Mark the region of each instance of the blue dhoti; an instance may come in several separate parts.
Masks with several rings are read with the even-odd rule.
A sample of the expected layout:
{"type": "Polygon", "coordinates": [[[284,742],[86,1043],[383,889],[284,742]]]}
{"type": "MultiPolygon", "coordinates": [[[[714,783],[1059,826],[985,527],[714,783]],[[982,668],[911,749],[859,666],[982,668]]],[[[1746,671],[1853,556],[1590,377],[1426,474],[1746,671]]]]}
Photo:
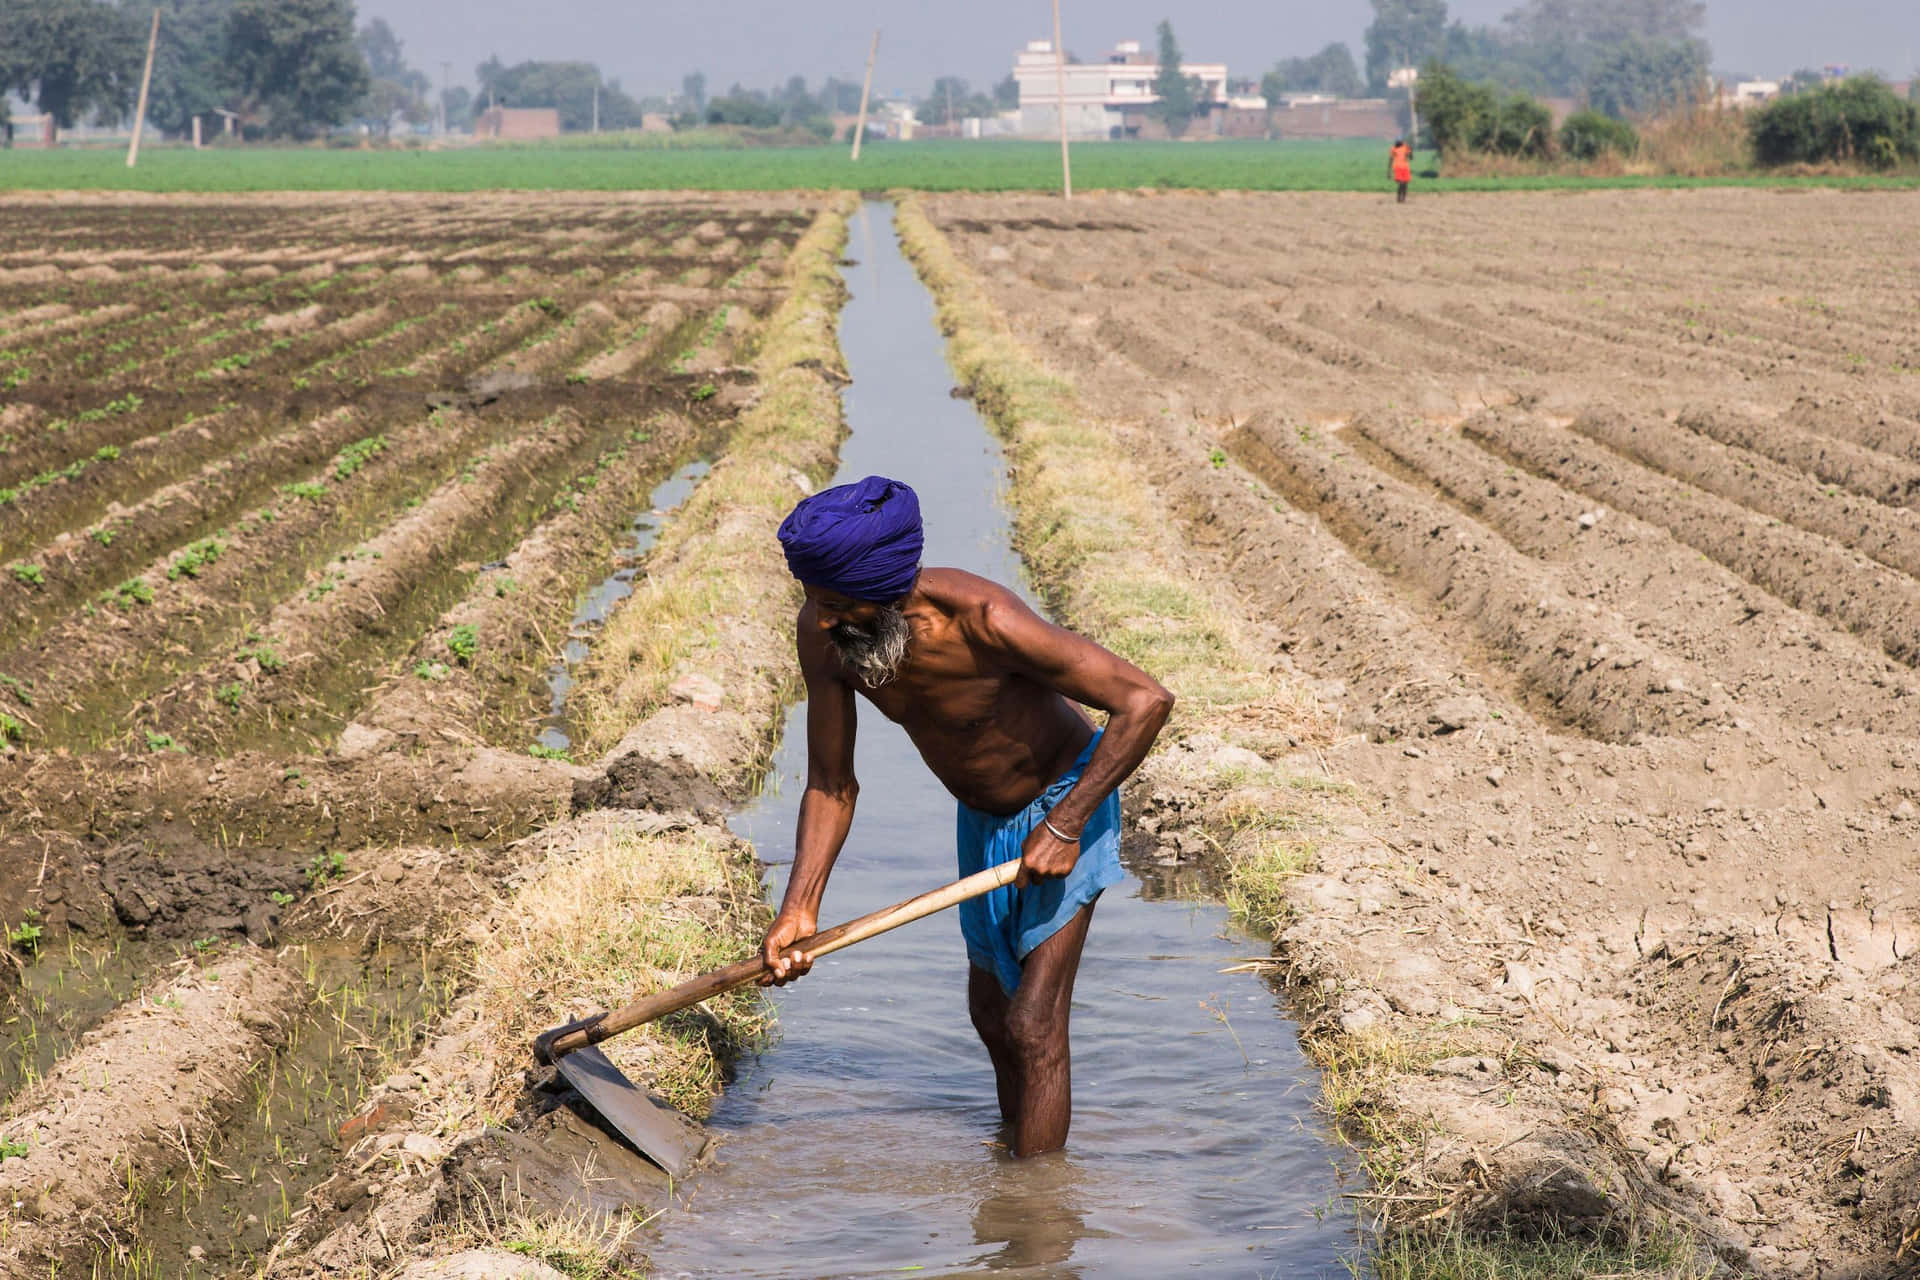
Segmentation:
{"type": "MultiPolygon", "coordinates": [[[[994,975],[1009,996],[1017,988],[1026,956],[1070,921],[1078,910],[1125,877],[1120,861],[1120,803],[1117,789],[1106,797],[1088,821],[1080,836],[1080,854],[1071,872],[1063,878],[1039,880],[1022,889],[1009,885],[960,904],[959,917],[970,963],[994,975]]],[[[1070,768],[1021,811],[1002,817],[959,805],[956,826],[959,872],[963,877],[1021,857],[1024,841],[1080,778],[1102,735],[1097,732],[1070,768]]]]}

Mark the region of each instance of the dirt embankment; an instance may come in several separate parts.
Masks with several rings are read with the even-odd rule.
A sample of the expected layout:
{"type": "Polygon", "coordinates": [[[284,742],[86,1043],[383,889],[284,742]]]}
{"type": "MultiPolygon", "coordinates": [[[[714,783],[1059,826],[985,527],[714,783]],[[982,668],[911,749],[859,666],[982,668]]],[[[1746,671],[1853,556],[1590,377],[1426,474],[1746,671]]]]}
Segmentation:
{"type": "MultiPolygon", "coordinates": [[[[932,212],[993,309],[977,327],[1010,331],[1078,392],[1063,414],[1144,472],[1142,499],[1184,534],[1193,581],[1221,586],[1271,664],[1315,688],[1345,736],[1295,735],[1315,752],[1258,749],[1239,775],[1278,778],[1259,796],[1209,764],[1217,749],[1189,740],[1190,786],[1150,782],[1148,819],[1161,831],[1197,816],[1240,835],[1265,823],[1298,833],[1289,845],[1228,845],[1239,900],[1274,921],[1336,1113],[1359,1135],[1381,1212],[1406,1226],[1614,1231],[1625,1221],[1672,1218],[1727,1263],[1773,1277],[1882,1276],[1912,1267],[1920,1113],[1908,881],[1920,784],[1904,502],[1913,414],[1896,318],[1906,304],[1856,250],[1911,213],[1907,196],[1854,202],[1728,192],[1433,201],[1410,220],[1392,205],[1343,197],[1097,199],[1064,222],[1049,201],[942,197],[932,212]],[[1403,248],[1384,275],[1373,245],[1403,248]]],[[[1076,537],[1070,509],[1046,539],[1076,537]]]]}

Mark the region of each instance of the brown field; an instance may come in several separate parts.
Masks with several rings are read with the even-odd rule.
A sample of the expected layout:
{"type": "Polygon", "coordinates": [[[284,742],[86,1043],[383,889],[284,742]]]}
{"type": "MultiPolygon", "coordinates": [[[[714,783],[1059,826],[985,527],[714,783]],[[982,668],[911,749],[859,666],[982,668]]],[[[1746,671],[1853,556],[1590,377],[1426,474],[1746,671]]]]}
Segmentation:
{"type": "Polygon", "coordinates": [[[1920,315],[1916,196],[1733,191],[1458,197],[1395,205],[1363,197],[930,198],[926,205],[1027,348],[1070,379],[1178,512],[1192,547],[1267,629],[1275,669],[1312,680],[1341,721],[1336,742],[1293,763],[1355,782],[1372,801],[1287,890],[1296,912],[1279,951],[1326,1010],[1309,1035],[1339,1038],[1352,1059],[1399,1063],[1372,1122],[1415,1152],[1385,1188],[1403,1218],[1604,1220],[1635,1204],[1678,1213],[1726,1260],[1772,1276],[1887,1275],[1912,1266],[1920,1227],[1920,993],[1913,877],[1920,859],[1920,315]]]}
{"type": "MultiPolygon", "coordinates": [[[[408,1060],[453,993],[452,956],[473,951],[472,924],[568,837],[568,818],[587,807],[710,804],[719,792],[628,751],[619,768],[529,754],[550,707],[549,677],[586,589],[644,566],[628,539],[654,488],[687,463],[721,458],[765,388],[754,361],[766,321],[789,294],[789,260],[823,203],[798,197],[544,197],[6,201],[0,282],[0,926],[15,935],[0,957],[0,1107],[10,1148],[0,1168],[0,1274],[30,1261],[172,1275],[196,1241],[217,1248],[220,1273],[257,1262],[294,1222],[313,1239],[355,1201],[305,1200],[332,1173],[337,1127],[390,1064],[408,1060]],[[514,842],[557,822],[537,846],[514,842]]],[[[822,463],[812,456],[780,462],[781,502],[822,463]]],[[[635,837],[616,822],[587,841],[622,848],[635,837]]],[[[772,710],[754,707],[748,741],[771,734],[772,710]]],[[[816,357],[802,379],[835,403],[816,357]]],[[[616,687],[626,670],[574,675],[616,687]]]]}

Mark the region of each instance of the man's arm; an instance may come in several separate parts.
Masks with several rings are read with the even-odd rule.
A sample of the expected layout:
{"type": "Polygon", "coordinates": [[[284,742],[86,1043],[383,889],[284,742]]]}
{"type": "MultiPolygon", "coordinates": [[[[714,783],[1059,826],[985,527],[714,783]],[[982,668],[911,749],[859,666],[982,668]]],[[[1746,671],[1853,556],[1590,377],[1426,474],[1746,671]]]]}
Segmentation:
{"type": "Polygon", "coordinates": [[[808,696],[808,781],[800,803],[793,863],[782,905],[763,942],[763,959],[768,969],[760,985],[782,985],[811,971],[812,958],[790,944],[817,931],[818,912],[830,873],[850,828],[859,790],[853,763],[857,711],[854,690],[835,672],[819,630],[808,625],[803,614],[797,643],[808,696]]]}
{"type": "Polygon", "coordinates": [[[1147,673],[1092,641],[1045,620],[1004,589],[990,599],[984,610],[982,640],[1011,668],[1077,702],[1109,713],[1106,730],[1078,781],[1047,815],[1050,824],[1073,839],[1061,840],[1043,824],[1035,828],[1023,846],[1022,871],[1015,883],[1025,885],[1033,878],[1065,876],[1079,857],[1078,835],[1099,805],[1144,759],[1170,715],[1175,697],[1147,673]]]}

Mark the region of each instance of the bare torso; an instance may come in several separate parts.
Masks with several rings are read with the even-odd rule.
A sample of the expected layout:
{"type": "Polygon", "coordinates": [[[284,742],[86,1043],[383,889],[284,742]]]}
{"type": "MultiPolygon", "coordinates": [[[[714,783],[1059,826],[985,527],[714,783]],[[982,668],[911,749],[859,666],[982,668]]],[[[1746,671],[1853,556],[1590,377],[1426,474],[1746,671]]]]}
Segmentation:
{"type": "MultiPolygon", "coordinates": [[[[1004,587],[960,570],[928,568],[905,612],[913,634],[908,661],[892,681],[873,689],[849,677],[847,681],[879,711],[904,728],[931,770],[962,805],[1002,816],[1022,809],[1071,766],[1094,733],[1091,724],[1075,705],[1053,689],[1006,663],[984,642],[987,611],[1002,601],[1018,602],[1004,587]]],[[[838,665],[803,609],[800,632],[821,646],[827,662],[838,665]]]]}

